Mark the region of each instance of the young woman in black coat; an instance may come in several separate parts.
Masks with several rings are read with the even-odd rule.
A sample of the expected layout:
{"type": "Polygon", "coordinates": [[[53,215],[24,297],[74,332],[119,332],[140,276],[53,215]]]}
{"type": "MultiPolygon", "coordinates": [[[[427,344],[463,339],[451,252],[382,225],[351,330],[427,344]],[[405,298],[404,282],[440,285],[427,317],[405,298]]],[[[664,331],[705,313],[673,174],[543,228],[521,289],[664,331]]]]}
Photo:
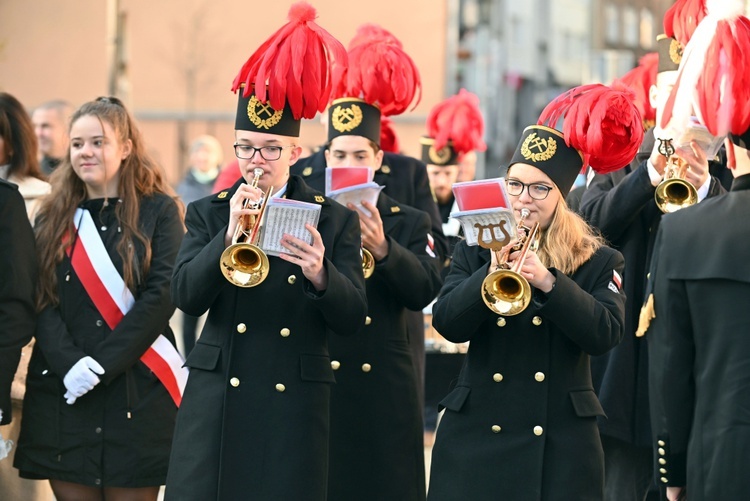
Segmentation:
{"type": "Polygon", "coordinates": [[[37,219],[36,233],[40,267],[38,290],[39,312],[35,346],[29,367],[21,433],[15,464],[24,478],[49,479],[57,500],[156,500],[160,484],[164,485],[177,407],[171,394],[141,358],[158,338],[173,347],[175,339],[167,324],[174,310],[168,293],[172,269],[184,232],[181,211],[159,167],[149,158],[135,123],[117,98],[99,98],[80,107],[71,118],[69,155],[51,176],[52,194],[44,201],[37,219]],[[111,265],[112,276],[94,273],[106,286],[93,293],[91,273],[86,269],[84,255],[95,268],[105,262],[111,265]],[[115,313],[102,307],[102,296],[123,304],[115,313]],[[101,254],[94,253],[98,242],[101,254]]]}
{"type": "MultiPolygon", "coordinates": [[[[620,289],[624,261],[620,253],[606,246],[583,219],[567,208],[565,198],[582,166],[591,158],[591,165],[617,165],[622,158],[604,159],[583,148],[591,146],[543,125],[526,127],[505,178],[506,189],[517,221],[523,210],[528,212],[523,225],[530,227],[539,222],[538,248],[529,250],[518,272],[530,285],[531,297],[527,307],[514,315],[501,315],[486,307],[481,295],[483,280],[496,269],[498,253],[462,242],[456,246],[451,269],[433,311],[433,326],[451,342],[470,342],[469,353],[454,390],[439,403],[445,411],[438,428],[432,459],[428,499],[432,501],[470,499],[475,501],[505,499],[542,500],[599,500],[603,498],[604,461],[595,418],[603,413],[592,386],[588,355],[605,353],[621,341],[625,298],[620,289]]],[[[611,150],[630,143],[632,130],[643,132],[638,118],[617,124],[627,133],[620,138],[606,137],[613,120],[605,116],[601,128],[611,150]]],[[[621,94],[599,85],[568,96],[581,107],[587,102],[579,97],[594,91],[611,100],[621,94]]],[[[510,251],[509,264],[513,265],[523,254],[509,242],[500,253],[510,251]]],[[[633,105],[623,100],[609,106],[627,116],[633,105]]]]}

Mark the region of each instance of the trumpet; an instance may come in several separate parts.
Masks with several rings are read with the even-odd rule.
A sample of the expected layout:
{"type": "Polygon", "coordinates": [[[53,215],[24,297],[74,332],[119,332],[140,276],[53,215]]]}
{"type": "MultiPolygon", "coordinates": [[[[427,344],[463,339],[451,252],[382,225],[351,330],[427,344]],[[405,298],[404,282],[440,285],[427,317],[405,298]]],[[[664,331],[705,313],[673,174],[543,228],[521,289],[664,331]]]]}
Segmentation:
{"type": "MultiPolygon", "coordinates": [[[[254,287],[262,283],[267,277],[270,267],[267,255],[257,244],[261,221],[273,187],[269,187],[263,198],[256,202],[244,201],[243,208],[257,209],[261,210],[258,215],[240,217],[230,245],[223,252],[220,259],[220,267],[223,274],[228,281],[237,287],[254,287]]],[[[263,173],[263,169],[257,168],[253,171],[252,187],[257,189],[260,178],[263,173]]]]}
{"type": "Polygon", "coordinates": [[[363,246],[361,248],[362,264],[362,268],[365,280],[371,277],[374,271],[375,261],[374,257],[371,252],[363,246]]]}
{"type": "Polygon", "coordinates": [[[659,152],[667,158],[667,163],[665,170],[664,178],[657,187],[654,195],[656,203],[660,210],[665,213],[671,213],[683,208],[696,204],[698,200],[697,190],[690,182],[685,179],[685,173],[687,169],[687,163],[675,154],[675,149],[670,140],[660,140],[659,152]]]}
{"type": "Polygon", "coordinates": [[[500,248],[486,243],[480,238],[479,245],[498,254],[496,269],[483,280],[482,287],[482,298],[489,309],[500,315],[511,316],[519,314],[526,309],[531,299],[531,287],[527,279],[519,273],[528,252],[532,247],[536,250],[538,243],[539,224],[537,221],[531,229],[523,224],[530,213],[528,209],[521,209],[521,218],[517,225],[517,232],[520,241],[511,249],[515,251],[521,250],[521,254],[512,267],[508,265],[509,251],[499,255],[500,248]]]}

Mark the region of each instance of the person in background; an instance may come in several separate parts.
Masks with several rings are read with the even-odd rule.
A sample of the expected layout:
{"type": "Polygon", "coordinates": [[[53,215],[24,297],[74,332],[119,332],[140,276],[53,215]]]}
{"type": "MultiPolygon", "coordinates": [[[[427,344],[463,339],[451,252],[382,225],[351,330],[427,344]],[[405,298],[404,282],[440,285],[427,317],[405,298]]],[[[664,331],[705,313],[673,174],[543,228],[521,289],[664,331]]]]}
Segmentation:
{"type": "MultiPolygon", "coordinates": [[[[177,193],[186,205],[213,193],[213,186],[219,174],[223,159],[222,146],[215,137],[208,135],[201,135],[192,141],[189,150],[189,169],[176,188],[177,193]]],[[[182,337],[185,357],[189,354],[195,343],[197,327],[199,318],[182,312],[182,337]]]]}
{"type": "Polygon", "coordinates": [[[158,165],[147,155],[138,128],[121,101],[113,97],[101,97],[82,106],[71,116],[69,153],[51,176],[52,191],[40,208],[36,224],[36,239],[40,266],[37,287],[38,316],[35,345],[29,366],[21,432],[14,464],[24,478],[49,480],[57,501],[100,500],[155,501],[165,479],[176,413],[186,377],[168,322],[174,310],[168,294],[173,265],[183,235],[182,210],[158,165]]]}
{"type": "Polygon", "coordinates": [[[588,357],[611,350],[622,339],[625,298],[619,287],[624,260],[619,252],[608,247],[580,216],[566,208],[565,198],[584,163],[599,169],[617,169],[634,155],[643,130],[629,95],[595,84],[570,90],[545,107],[538,125],[526,127],[504,179],[516,221],[530,228],[538,222],[541,235],[538,240],[520,229],[519,236],[527,241],[526,256],[511,240],[498,252],[460,242],[456,246],[451,269],[432,312],[435,329],[452,342],[470,341],[467,357],[455,388],[439,404],[445,411],[438,427],[432,457],[428,500],[435,501],[463,499],[477,500],[600,500],[603,494],[604,460],[595,417],[604,414],[592,386],[588,357]],[[530,286],[529,302],[509,316],[502,307],[488,308],[483,298],[484,281],[507,252],[508,262],[530,286]],[[565,115],[564,134],[543,124],[555,124],[565,115]],[[588,115],[598,105],[608,113],[588,115]],[[600,143],[589,140],[597,131],[600,143]]]}
{"type": "Polygon", "coordinates": [[[67,153],[69,139],[68,134],[68,121],[73,111],[72,105],[65,100],[53,100],[42,104],[35,109],[32,114],[32,120],[38,144],[38,156],[43,174],[49,176],[52,172],[62,161],[67,153]]]}

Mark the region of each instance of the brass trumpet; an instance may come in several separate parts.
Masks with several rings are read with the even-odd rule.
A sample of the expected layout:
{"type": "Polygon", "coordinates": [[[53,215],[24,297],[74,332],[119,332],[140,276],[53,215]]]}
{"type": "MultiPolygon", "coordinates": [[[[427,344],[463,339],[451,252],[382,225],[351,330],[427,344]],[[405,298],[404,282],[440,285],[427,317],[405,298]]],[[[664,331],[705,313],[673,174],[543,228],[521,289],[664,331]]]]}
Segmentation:
{"type": "Polygon", "coordinates": [[[362,268],[365,280],[371,277],[374,271],[375,264],[375,260],[371,252],[363,246],[361,247],[362,263],[362,268]]]}
{"type": "MultiPolygon", "coordinates": [[[[232,244],[225,249],[220,258],[220,267],[225,278],[234,285],[240,287],[254,287],[262,283],[267,277],[270,267],[267,255],[257,244],[261,220],[273,188],[269,187],[261,201],[253,202],[245,200],[242,208],[260,209],[260,213],[256,216],[241,216],[232,239],[232,244]]],[[[262,169],[256,168],[253,172],[252,188],[257,188],[260,178],[263,173],[262,169]]]]}
{"type": "Polygon", "coordinates": [[[671,213],[683,208],[696,204],[698,200],[697,190],[690,182],[685,179],[685,174],[687,167],[687,163],[675,154],[675,149],[670,140],[660,140],[659,152],[667,158],[667,163],[665,170],[664,178],[657,187],[655,193],[655,201],[660,210],[665,213],[671,213]]]}
{"type": "MultiPolygon", "coordinates": [[[[498,256],[496,269],[483,280],[482,287],[482,298],[487,306],[494,312],[500,315],[509,316],[517,315],[526,309],[531,299],[531,287],[527,279],[520,274],[520,269],[530,248],[536,249],[538,242],[539,222],[535,223],[533,228],[525,227],[524,222],[530,213],[528,209],[521,209],[521,219],[517,225],[517,231],[519,242],[511,249],[515,251],[520,250],[521,254],[512,267],[507,264],[510,251],[498,256]]],[[[493,246],[492,243],[487,244],[479,237],[479,245],[485,248],[489,248],[492,252],[499,253],[501,247],[493,246]]]]}

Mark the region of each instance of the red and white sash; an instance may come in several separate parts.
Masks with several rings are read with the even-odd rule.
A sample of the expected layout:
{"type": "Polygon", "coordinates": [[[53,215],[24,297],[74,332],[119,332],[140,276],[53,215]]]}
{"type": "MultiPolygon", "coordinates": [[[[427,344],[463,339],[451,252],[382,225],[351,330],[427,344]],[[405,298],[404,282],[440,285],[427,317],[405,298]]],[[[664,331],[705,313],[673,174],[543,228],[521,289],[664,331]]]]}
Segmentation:
{"type": "MultiPolygon", "coordinates": [[[[74,220],[78,235],[74,250],[71,257],[72,246],[67,251],[73,268],[95,306],[110,328],[114,329],[133,306],[136,301],[113,263],[102,241],[89,210],[78,208],[75,213],[74,220]]],[[[179,408],[188,376],[188,369],[183,367],[184,361],[179,352],[165,336],[161,334],[140,359],[157,377],[167,390],[179,408]]]]}

